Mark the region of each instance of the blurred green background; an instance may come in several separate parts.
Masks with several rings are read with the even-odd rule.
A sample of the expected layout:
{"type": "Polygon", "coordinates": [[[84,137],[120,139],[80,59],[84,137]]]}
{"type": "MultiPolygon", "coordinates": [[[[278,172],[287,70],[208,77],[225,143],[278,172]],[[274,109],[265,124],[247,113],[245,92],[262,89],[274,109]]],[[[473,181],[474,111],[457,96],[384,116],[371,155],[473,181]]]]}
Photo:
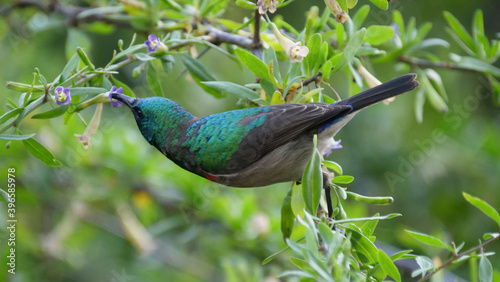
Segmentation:
{"type": "MultiPolygon", "coordinates": [[[[237,189],[220,186],[182,170],[168,160],[142,138],[127,108],[113,108],[108,104],[104,108],[101,126],[88,150],[84,150],[72,134],[83,134],[85,127],[76,117],[64,127],[63,117],[52,120],[26,120],[21,128],[24,133],[37,132],[36,139],[48,148],[65,165],[57,168],[48,167],[28,153],[19,141],[14,141],[9,149],[5,149],[6,141],[0,140],[0,187],[6,187],[7,169],[14,168],[17,182],[17,275],[7,276],[5,263],[0,267],[1,277],[17,281],[166,281],[226,280],[231,281],[276,281],[276,275],[294,266],[283,256],[264,266],[260,265],[264,258],[284,247],[279,229],[281,203],[291,184],[287,183],[254,189],[237,189]]],[[[389,106],[377,105],[361,113],[337,135],[344,147],[328,158],[341,164],[346,174],[357,178],[348,188],[364,195],[389,195],[395,198],[394,204],[387,206],[372,206],[351,201],[345,207],[349,217],[402,212],[402,217],[380,222],[375,234],[380,242],[402,249],[413,248],[418,255],[439,256],[439,249],[423,247],[403,232],[408,229],[424,232],[458,244],[465,240],[465,248],[474,246],[485,232],[499,230],[495,224],[462,198],[463,191],[486,200],[495,208],[500,209],[500,107],[494,104],[484,79],[477,74],[438,69],[449,94],[449,113],[442,115],[426,105],[423,124],[417,123],[414,112],[415,98],[412,94],[402,96],[389,106]],[[398,175],[397,181],[388,181],[388,175],[398,175]]],[[[59,24],[36,32],[37,26],[52,20],[40,15],[34,18],[35,10],[18,11],[21,21],[13,22],[0,17],[0,82],[15,81],[31,83],[33,69],[37,67],[51,81],[65,65],[67,26],[59,24]]],[[[486,34],[492,39],[500,30],[498,1],[406,1],[392,0],[390,9],[399,9],[405,18],[416,17],[418,26],[427,20],[434,24],[430,37],[443,38],[451,44],[451,52],[461,52],[445,30],[444,10],[450,11],[469,28],[473,13],[478,8],[484,11],[486,34]]],[[[177,62],[173,72],[162,81],[169,97],[179,103],[198,117],[237,108],[235,98],[216,99],[205,93],[186,74],[175,80],[184,67],[177,62]]],[[[87,50],[96,66],[103,66],[107,63],[120,37],[127,43],[132,36],[132,31],[117,27],[106,34],[86,33],[90,41],[87,50]]],[[[254,76],[214,51],[201,59],[219,80],[244,84],[254,81],[254,76]]],[[[299,28],[303,26],[310,1],[296,1],[279,11],[286,21],[299,28]]],[[[143,77],[132,79],[132,65],[119,75],[141,98],[150,95],[143,77]]],[[[391,24],[391,13],[373,8],[366,24],[391,24]]],[[[374,73],[382,82],[399,75],[388,65],[373,65],[374,73]]],[[[250,14],[232,3],[224,15],[238,21],[250,14]]],[[[17,101],[19,93],[0,87],[0,114],[5,112],[6,96],[17,101]]],[[[346,98],[345,82],[340,74],[331,83],[346,98]]],[[[0,253],[5,257],[7,232],[3,225],[0,232],[0,253]]],[[[460,265],[455,272],[467,281],[467,265],[460,265]]],[[[1,202],[0,222],[6,222],[5,202],[1,202]]],[[[500,245],[497,241],[486,250],[500,252],[500,245]]],[[[92,117],[93,108],[81,113],[87,121],[92,117]]],[[[500,255],[490,258],[498,270],[500,255]]],[[[442,56],[447,51],[436,48],[433,52],[442,56]]],[[[323,10],[324,1],[311,1],[323,10]]]]}

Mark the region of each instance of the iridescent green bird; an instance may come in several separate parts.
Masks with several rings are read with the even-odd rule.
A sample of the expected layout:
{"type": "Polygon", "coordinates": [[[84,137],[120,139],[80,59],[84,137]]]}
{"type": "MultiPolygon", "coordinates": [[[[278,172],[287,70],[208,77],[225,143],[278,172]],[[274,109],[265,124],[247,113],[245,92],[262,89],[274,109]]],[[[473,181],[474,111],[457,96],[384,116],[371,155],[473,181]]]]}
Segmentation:
{"type": "Polygon", "coordinates": [[[112,92],[111,97],[126,104],[132,111],[140,131],[146,140],[179,166],[189,171],[215,182],[234,187],[259,187],[281,182],[300,181],[304,170],[313,150],[313,135],[318,135],[318,150],[323,155],[336,145],[333,137],[359,110],[378,102],[414,89],[419,85],[414,74],[407,74],[334,104],[316,103],[274,105],[230,111],[197,118],[175,102],[162,97],[132,98],[117,92],[112,92]]]}

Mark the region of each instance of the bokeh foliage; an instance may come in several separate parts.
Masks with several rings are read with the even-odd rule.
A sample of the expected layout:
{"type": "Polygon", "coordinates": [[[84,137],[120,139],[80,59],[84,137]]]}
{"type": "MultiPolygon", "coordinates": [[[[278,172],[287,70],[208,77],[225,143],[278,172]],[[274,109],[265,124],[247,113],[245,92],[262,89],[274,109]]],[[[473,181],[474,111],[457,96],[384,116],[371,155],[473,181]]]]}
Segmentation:
{"type": "MultiPolygon", "coordinates": [[[[164,40],[174,53],[176,44],[194,45],[178,54],[170,53],[157,58],[144,50],[134,49],[134,62],[111,77],[90,82],[98,89],[82,90],[88,100],[113,85],[128,85],[127,91],[140,97],[162,95],[177,101],[198,116],[261,103],[306,102],[310,98],[332,103],[335,96],[325,84],[311,85],[294,97],[287,97],[288,89],[322,71],[324,79],[344,97],[357,93],[367,85],[358,66],[362,65],[382,81],[410,71],[418,73],[422,87],[415,93],[399,98],[388,107],[376,106],[359,115],[340,134],[345,148],[334,153],[332,159],[341,164],[347,174],[357,176],[348,189],[364,195],[391,195],[396,201],[390,206],[374,206],[350,199],[341,206],[350,218],[400,212],[402,217],[379,222],[375,234],[378,242],[431,257],[446,259],[446,248],[429,247],[418,243],[405,229],[426,232],[445,242],[466,242],[465,248],[473,247],[485,232],[498,230],[498,226],[465,201],[461,191],[486,199],[493,207],[500,207],[498,194],[500,161],[498,99],[498,28],[492,20],[491,2],[485,1],[482,14],[466,4],[458,7],[451,2],[431,11],[429,2],[408,3],[392,1],[388,12],[362,1],[348,13],[353,18],[344,25],[335,21],[321,1],[297,1],[282,7],[272,19],[283,30],[309,47],[311,53],[300,66],[286,62],[287,56],[268,31],[261,36],[272,47],[262,51],[263,64],[257,63],[251,53],[230,45],[213,46],[199,39],[185,39],[181,31],[201,35],[204,29],[192,31],[190,21],[195,15],[232,31],[239,29],[251,36],[253,23],[241,26],[243,17],[252,18],[255,4],[247,1],[158,1],[110,1],[67,1],[62,4],[97,7],[73,22],[61,14],[44,13],[35,8],[16,10],[2,18],[1,60],[6,67],[0,70],[1,81],[16,81],[31,86],[33,69],[37,67],[50,84],[63,70],[75,57],[75,47],[82,47],[94,67],[107,66],[120,38],[125,50],[136,31],[138,47],[150,32],[169,34],[164,40]],[[107,24],[92,18],[110,14],[107,24]],[[208,53],[197,60],[191,58],[208,48],[208,53]],[[265,72],[272,60],[275,72],[265,72]],[[262,79],[255,84],[255,75],[262,79]]],[[[21,130],[24,134],[37,133],[35,139],[52,153],[61,166],[49,167],[29,153],[21,141],[12,141],[10,148],[0,150],[2,167],[15,167],[18,187],[16,196],[18,219],[18,273],[13,279],[36,281],[81,280],[160,280],[166,277],[176,280],[254,280],[273,279],[285,270],[308,267],[306,257],[287,260],[292,254],[286,253],[261,267],[263,259],[285,246],[280,229],[281,204],[291,185],[285,184],[255,189],[231,189],[214,184],[181,170],[159,154],[142,139],[129,112],[105,105],[101,124],[89,150],[84,150],[73,135],[84,133],[86,126],[77,118],[32,119],[30,115],[23,120],[21,130]]],[[[315,226],[307,214],[296,226],[296,234],[318,234],[326,242],[345,242],[345,237],[327,235],[324,222],[315,226]]],[[[4,90],[2,113],[30,104],[31,99],[17,92],[4,90]]],[[[453,270],[456,275],[472,280],[477,270],[462,262],[453,270]]],[[[322,243],[306,235],[305,249],[322,258],[313,245],[322,243]]],[[[332,244],[331,253],[350,252],[349,242],[332,244]]],[[[92,109],[80,112],[86,122],[92,118],[92,109]]],[[[292,242],[295,257],[303,253],[301,247],[292,242]]],[[[75,58],[71,69],[86,67],[75,58]]],[[[52,110],[46,103],[37,114],[52,110]]],[[[492,265],[499,265],[499,257],[491,256],[492,265]]],[[[487,251],[499,250],[497,241],[487,251]]],[[[411,266],[401,273],[409,278],[411,266]]],[[[376,260],[388,261],[382,252],[376,260]]],[[[383,269],[386,274],[395,273],[390,268],[383,269]]],[[[376,227],[365,226],[365,233],[376,227]]],[[[6,180],[6,168],[0,175],[6,180]]],[[[269,25],[263,20],[263,30],[269,25]]]]}

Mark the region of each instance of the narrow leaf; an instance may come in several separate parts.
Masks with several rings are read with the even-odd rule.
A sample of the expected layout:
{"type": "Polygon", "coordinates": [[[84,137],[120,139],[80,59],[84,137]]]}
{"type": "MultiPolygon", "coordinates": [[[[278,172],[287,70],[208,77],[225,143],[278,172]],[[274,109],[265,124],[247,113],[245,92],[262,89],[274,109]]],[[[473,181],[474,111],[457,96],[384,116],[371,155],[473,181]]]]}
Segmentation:
{"type": "Polygon", "coordinates": [[[466,200],[477,208],[479,209],[486,215],[492,219],[500,226],[500,216],[498,212],[490,205],[481,199],[473,196],[463,191],[463,195],[466,200]]]}
{"type": "Polygon", "coordinates": [[[235,52],[238,57],[247,68],[254,74],[262,79],[264,79],[268,80],[274,84],[276,83],[274,77],[270,77],[266,64],[263,62],[258,58],[252,54],[248,52],[241,49],[236,49],[235,52]]]}
{"type": "Polygon", "coordinates": [[[305,169],[302,180],[302,191],[306,206],[307,211],[311,214],[315,215],[317,211],[320,199],[323,186],[323,178],[321,168],[321,157],[317,149],[317,137],[315,134],[314,139],[314,146],[312,155],[305,169]]]}
{"type": "Polygon", "coordinates": [[[364,40],[366,30],[367,29],[363,28],[361,30],[357,31],[349,41],[343,52],[341,57],[332,72],[332,74],[344,68],[347,64],[351,62],[358,50],[361,46],[364,40]]]}
{"type": "Polygon", "coordinates": [[[291,206],[292,198],[292,189],[290,189],[290,190],[285,197],[283,203],[281,210],[281,230],[283,238],[286,242],[286,239],[290,238],[291,235],[295,224],[295,215],[292,209],[292,204],[291,206]]]}
{"type": "Polygon", "coordinates": [[[57,107],[48,111],[38,114],[35,115],[30,118],[34,119],[49,119],[63,115],[68,109],[69,108],[69,104],[67,105],[57,106],[57,107]]]}
{"type": "Polygon", "coordinates": [[[474,43],[471,36],[459,21],[450,13],[446,11],[443,12],[444,16],[446,20],[451,28],[455,33],[460,40],[471,50],[475,50],[474,45],[474,43]]]}
{"type": "Polygon", "coordinates": [[[160,58],[149,62],[149,65],[147,73],[147,81],[150,88],[156,96],[165,96],[165,92],[162,85],[161,80],[162,82],[161,76],[160,76],[163,69],[160,58]]]}
{"type": "MultiPolygon", "coordinates": [[[[218,91],[222,93],[225,93],[233,95],[239,98],[252,100],[261,99],[261,97],[255,92],[251,90],[246,87],[230,82],[210,81],[204,81],[206,82],[201,82],[201,83],[218,91]]],[[[261,102],[260,100],[259,103],[261,102]]]]}
{"type": "Polygon", "coordinates": [[[488,282],[493,281],[493,268],[491,263],[488,258],[484,255],[482,255],[479,262],[479,281],[482,282],[488,282]]]}
{"type": "Polygon", "coordinates": [[[419,241],[427,245],[439,247],[447,249],[451,252],[453,252],[453,248],[450,246],[446,244],[439,239],[433,236],[422,233],[417,232],[408,230],[405,230],[410,236],[419,241]]]}
{"type": "Polygon", "coordinates": [[[371,2],[381,9],[386,10],[388,9],[388,2],[390,1],[386,0],[370,0],[371,2]]]}
{"type": "Polygon", "coordinates": [[[23,108],[16,108],[7,112],[0,117],[0,124],[4,123],[5,122],[11,118],[15,117],[15,116],[20,113],[25,109],[23,108]]]}
{"type": "Polygon", "coordinates": [[[25,140],[31,138],[37,134],[32,133],[34,134],[24,135],[18,135],[4,134],[0,134],[0,139],[13,140],[25,140]]]}
{"type": "Polygon", "coordinates": [[[49,151],[42,145],[35,140],[31,138],[30,139],[24,140],[22,142],[26,149],[34,156],[42,161],[46,164],[50,166],[56,167],[61,166],[60,162],[56,160],[52,153],[49,151]]]}
{"type": "Polygon", "coordinates": [[[394,263],[385,252],[379,249],[378,251],[378,255],[379,263],[382,269],[392,278],[396,281],[400,282],[401,280],[401,276],[397,268],[394,263]]]}

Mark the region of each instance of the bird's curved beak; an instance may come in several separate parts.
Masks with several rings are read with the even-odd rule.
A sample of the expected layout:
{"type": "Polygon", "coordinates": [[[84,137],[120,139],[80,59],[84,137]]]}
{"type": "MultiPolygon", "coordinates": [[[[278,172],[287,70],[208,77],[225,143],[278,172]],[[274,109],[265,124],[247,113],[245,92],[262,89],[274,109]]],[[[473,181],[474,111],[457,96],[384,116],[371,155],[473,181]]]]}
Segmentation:
{"type": "Polygon", "coordinates": [[[123,94],[117,93],[112,93],[111,95],[113,99],[115,99],[122,102],[130,108],[131,108],[136,104],[139,99],[137,98],[133,98],[123,94]]]}

